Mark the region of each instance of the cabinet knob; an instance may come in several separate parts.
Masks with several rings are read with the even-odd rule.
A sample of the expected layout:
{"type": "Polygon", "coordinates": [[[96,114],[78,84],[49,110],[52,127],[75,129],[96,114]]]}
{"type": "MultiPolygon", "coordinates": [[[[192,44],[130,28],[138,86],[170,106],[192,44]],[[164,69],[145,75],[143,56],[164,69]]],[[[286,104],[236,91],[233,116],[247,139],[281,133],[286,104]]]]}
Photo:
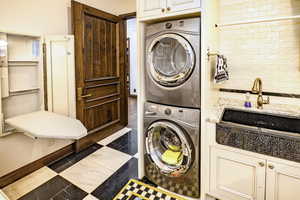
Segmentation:
{"type": "Polygon", "coordinates": [[[268,165],[269,169],[274,169],[275,168],[274,165],[270,165],[272,164],[268,165]]]}
{"type": "Polygon", "coordinates": [[[264,167],[265,165],[265,163],[263,162],[259,162],[259,166],[264,167]]]}
{"type": "Polygon", "coordinates": [[[165,8],[162,8],[161,11],[164,12],[165,12],[165,8]]]}
{"type": "Polygon", "coordinates": [[[170,11],[172,9],[169,7],[167,7],[167,11],[170,11]]]}

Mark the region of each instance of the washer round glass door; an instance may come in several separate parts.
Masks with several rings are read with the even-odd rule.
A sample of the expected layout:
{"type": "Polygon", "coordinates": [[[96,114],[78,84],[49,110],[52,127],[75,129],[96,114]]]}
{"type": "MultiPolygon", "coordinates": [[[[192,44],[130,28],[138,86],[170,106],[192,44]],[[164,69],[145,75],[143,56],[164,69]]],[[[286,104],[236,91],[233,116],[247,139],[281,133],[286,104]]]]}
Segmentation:
{"type": "Polygon", "coordinates": [[[147,130],[146,139],[146,150],[148,155],[159,170],[165,175],[172,177],[179,177],[187,173],[191,166],[193,162],[193,151],[192,144],[190,140],[185,133],[180,127],[173,123],[168,121],[157,121],[150,125],[147,130]]]}
{"type": "Polygon", "coordinates": [[[161,35],[154,39],[151,43],[148,50],[149,72],[154,80],[159,84],[163,86],[169,87],[173,87],[178,86],[185,82],[190,76],[194,68],[195,64],[195,57],[193,49],[189,42],[185,39],[177,34],[172,34],[170,33],[161,35]]]}

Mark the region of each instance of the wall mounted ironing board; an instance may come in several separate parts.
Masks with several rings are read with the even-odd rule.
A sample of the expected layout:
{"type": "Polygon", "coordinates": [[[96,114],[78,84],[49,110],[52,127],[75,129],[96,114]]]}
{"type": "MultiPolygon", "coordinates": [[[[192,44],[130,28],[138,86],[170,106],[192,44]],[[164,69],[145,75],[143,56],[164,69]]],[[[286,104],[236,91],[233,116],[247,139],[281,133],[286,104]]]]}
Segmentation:
{"type": "Polygon", "coordinates": [[[19,131],[22,131],[31,136],[35,138],[41,138],[62,139],[72,139],[76,140],[81,138],[87,135],[87,130],[79,120],[47,111],[39,111],[37,112],[29,113],[6,119],[5,122],[19,131]]]}

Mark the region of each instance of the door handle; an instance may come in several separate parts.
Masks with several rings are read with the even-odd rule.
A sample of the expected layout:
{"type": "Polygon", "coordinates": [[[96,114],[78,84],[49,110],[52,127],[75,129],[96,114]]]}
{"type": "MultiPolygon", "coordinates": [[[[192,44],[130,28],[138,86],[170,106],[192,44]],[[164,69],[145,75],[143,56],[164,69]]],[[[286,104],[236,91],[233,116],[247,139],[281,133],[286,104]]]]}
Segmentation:
{"type": "Polygon", "coordinates": [[[85,98],[91,97],[92,95],[93,94],[89,94],[83,95],[83,90],[80,86],[80,88],[77,88],[77,99],[79,100],[83,100],[85,98]]]}
{"type": "Polygon", "coordinates": [[[156,115],[158,113],[155,112],[147,111],[146,110],[145,115],[152,116],[156,115]]]}
{"type": "Polygon", "coordinates": [[[86,95],[82,95],[81,98],[87,98],[92,96],[92,94],[88,94],[86,95]]]}
{"type": "Polygon", "coordinates": [[[265,165],[265,163],[263,162],[259,162],[259,165],[262,167],[266,166],[265,165]]]}
{"type": "Polygon", "coordinates": [[[274,165],[269,164],[269,166],[268,164],[269,169],[273,170],[275,168],[274,165]]]}

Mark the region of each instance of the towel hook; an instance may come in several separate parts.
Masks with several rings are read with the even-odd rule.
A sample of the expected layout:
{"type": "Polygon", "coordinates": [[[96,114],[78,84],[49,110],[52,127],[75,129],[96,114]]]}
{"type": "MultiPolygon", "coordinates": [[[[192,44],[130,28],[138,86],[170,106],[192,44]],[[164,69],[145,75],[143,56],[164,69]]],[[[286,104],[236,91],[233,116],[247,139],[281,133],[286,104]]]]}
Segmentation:
{"type": "Polygon", "coordinates": [[[211,53],[209,47],[207,50],[208,61],[210,60],[208,59],[212,56],[217,56],[221,54],[217,53],[211,53]]]}

